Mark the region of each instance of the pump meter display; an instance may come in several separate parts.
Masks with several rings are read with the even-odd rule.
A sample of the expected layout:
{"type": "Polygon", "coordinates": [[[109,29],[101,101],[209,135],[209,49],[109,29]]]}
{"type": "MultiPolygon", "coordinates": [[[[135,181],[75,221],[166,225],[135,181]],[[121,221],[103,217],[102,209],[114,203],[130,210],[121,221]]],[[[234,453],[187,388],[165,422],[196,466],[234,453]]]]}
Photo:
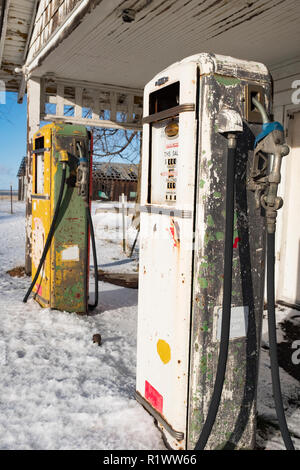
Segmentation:
{"type": "Polygon", "coordinates": [[[152,195],[151,199],[154,204],[173,204],[176,200],[177,163],[178,157],[178,147],[179,143],[178,138],[178,117],[176,117],[171,119],[157,123],[152,124],[152,134],[151,138],[152,142],[152,154],[156,156],[152,161],[152,175],[153,180],[152,191],[152,195]],[[169,131],[171,135],[167,135],[169,131]]]}

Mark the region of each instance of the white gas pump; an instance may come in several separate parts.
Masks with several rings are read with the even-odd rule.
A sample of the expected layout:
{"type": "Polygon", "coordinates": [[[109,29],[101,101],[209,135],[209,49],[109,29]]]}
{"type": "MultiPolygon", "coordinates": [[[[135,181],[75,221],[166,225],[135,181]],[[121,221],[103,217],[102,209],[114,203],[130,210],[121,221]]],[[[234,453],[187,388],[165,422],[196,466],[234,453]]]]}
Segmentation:
{"type": "Polygon", "coordinates": [[[271,78],[265,65],[216,55],[203,53],[188,58],[167,68],[146,85],[144,96],[143,145],[141,196],[140,256],[136,398],[152,414],[162,432],[167,446],[174,449],[194,449],[206,419],[214,389],[219,357],[222,322],[224,279],[224,257],[226,206],[228,187],[229,158],[234,154],[234,200],[232,254],[232,278],[229,308],[230,323],[227,366],[220,402],[206,448],[253,448],[255,440],[256,395],[263,301],[266,226],[261,207],[257,209],[258,188],[250,177],[255,138],[261,130],[262,116],[254,102],[259,103],[270,114],[271,78]]]}

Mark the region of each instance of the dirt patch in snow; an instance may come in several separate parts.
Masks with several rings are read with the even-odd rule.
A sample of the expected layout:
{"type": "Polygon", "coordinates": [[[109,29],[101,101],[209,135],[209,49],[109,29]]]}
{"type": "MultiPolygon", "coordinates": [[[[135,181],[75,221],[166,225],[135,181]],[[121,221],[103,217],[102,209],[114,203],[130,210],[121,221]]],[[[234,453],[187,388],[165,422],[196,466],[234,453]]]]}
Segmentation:
{"type": "Polygon", "coordinates": [[[7,275],[8,274],[12,277],[22,277],[26,276],[25,269],[25,267],[23,266],[18,266],[14,268],[7,271],[7,275]]]}
{"type": "Polygon", "coordinates": [[[108,272],[100,269],[99,271],[98,269],[98,277],[99,281],[107,282],[116,285],[123,287],[131,288],[136,289],[138,288],[138,273],[124,273],[108,272]]]}

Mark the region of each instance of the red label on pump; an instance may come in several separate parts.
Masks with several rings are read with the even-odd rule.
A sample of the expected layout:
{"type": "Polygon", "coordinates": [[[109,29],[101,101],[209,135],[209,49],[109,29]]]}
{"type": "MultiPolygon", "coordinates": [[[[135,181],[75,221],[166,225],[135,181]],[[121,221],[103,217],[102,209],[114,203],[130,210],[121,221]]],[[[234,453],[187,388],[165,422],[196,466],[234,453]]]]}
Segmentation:
{"type": "Polygon", "coordinates": [[[238,247],[238,243],[241,241],[239,237],[236,237],[234,240],[233,248],[237,248],[238,247]]]}
{"type": "Polygon", "coordinates": [[[151,404],[154,408],[162,414],[163,406],[163,398],[155,388],[151,386],[150,382],[145,381],[145,397],[151,404]]]}
{"type": "Polygon", "coordinates": [[[37,284],[36,293],[41,296],[42,296],[42,286],[40,283],[38,286],[37,284]]]}

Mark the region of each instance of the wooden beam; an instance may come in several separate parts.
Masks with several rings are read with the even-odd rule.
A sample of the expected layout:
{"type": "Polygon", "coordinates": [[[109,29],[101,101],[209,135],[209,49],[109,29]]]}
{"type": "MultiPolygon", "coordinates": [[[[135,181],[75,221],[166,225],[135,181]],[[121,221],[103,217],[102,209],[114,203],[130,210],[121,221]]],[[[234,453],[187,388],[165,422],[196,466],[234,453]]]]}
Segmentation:
{"type": "Polygon", "coordinates": [[[40,79],[30,79],[27,84],[27,153],[26,176],[26,233],[25,256],[25,268],[26,274],[31,274],[31,257],[32,235],[32,205],[31,201],[32,187],[32,146],[33,136],[38,130],[40,126],[40,79]]]}
{"type": "Polygon", "coordinates": [[[87,126],[96,127],[100,127],[112,129],[140,130],[142,129],[142,125],[138,123],[117,122],[115,121],[98,119],[84,118],[76,118],[72,116],[56,115],[49,114],[45,114],[40,117],[46,121],[59,121],[68,122],[76,124],[81,124],[87,126]]]}
{"type": "Polygon", "coordinates": [[[0,68],[1,68],[3,56],[3,54],[5,42],[7,27],[8,13],[10,4],[10,0],[2,0],[4,3],[4,7],[3,18],[1,22],[2,24],[1,34],[0,43],[0,68]]]}
{"type": "Polygon", "coordinates": [[[75,119],[79,119],[82,118],[82,102],[83,88],[78,86],[76,86],[75,89],[75,104],[74,115],[75,119]]]}

